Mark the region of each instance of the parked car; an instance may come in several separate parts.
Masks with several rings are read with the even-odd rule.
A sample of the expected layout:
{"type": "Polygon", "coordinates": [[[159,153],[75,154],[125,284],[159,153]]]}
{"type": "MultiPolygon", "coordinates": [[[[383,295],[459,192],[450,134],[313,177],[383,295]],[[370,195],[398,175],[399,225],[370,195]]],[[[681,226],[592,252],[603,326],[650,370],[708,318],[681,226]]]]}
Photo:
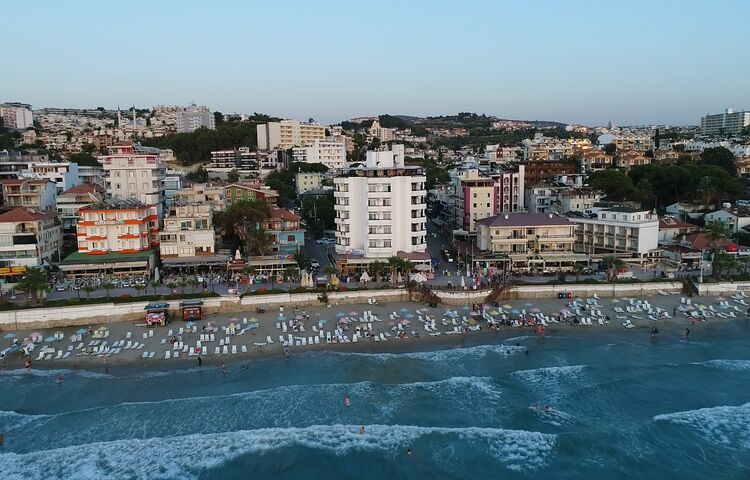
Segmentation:
{"type": "Polygon", "coordinates": [[[312,268],[316,269],[320,267],[320,261],[314,258],[311,258],[310,260],[310,264],[312,268]]]}

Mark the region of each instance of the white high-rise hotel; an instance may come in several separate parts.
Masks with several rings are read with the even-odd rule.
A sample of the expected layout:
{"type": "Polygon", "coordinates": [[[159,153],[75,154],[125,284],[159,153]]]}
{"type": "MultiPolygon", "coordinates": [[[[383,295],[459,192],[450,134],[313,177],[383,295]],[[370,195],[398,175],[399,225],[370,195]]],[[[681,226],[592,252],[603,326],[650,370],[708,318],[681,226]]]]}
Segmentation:
{"type": "Polygon", "coordinates": [[[356,256],[363,259],[384,258],[400,254],[424,253],[426,249],[426,177],[421,167],[404,165],[404,145],[393,145],[391,151],[367,152],[366,165],[346,170],[342,175],[334,179],[334,190],[336,218],[336,254],[356,256]]]}
{"type": "Polygon", "coordinates": [[[106,193],[113,197],[123,199],[133,198],[147,205],[156,205],[159,219],[163,218],[163,211],[165,204],[165,188],[164,184],[166,169],[158,150],[146,147],[127,145],[113,145],[108,148],[108,154],[98,158],[103,165],[106,176],[106,193]]]}

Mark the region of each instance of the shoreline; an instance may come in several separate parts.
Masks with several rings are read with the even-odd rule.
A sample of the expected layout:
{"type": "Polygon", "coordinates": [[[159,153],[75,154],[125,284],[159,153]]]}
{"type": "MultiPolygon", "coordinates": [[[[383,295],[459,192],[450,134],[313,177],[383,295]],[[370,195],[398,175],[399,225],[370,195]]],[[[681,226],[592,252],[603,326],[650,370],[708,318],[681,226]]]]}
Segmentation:
{"type": "MultiPolygon", "coordinates": [[[[671,338],[686,328],[697,330],[721,326],[732,320],[748,320],[743,313],[733,318],[714,318],[704,321],[693,321],[683,318],[634,321],[634,328],[623,328],[619,320],[613,319],[610,324],[589,326],[565,322],[548,324],[542,335],[538,334],[536,326],[527,325],[518,327],[502,326],[496,331],[490,330],[483,321],[480,330],[451,335],[431,336],[421,330],[418,338],[408,336],[404,339],[390,338],[386,341],[361,340],[356,343],[324,343],[288,347],[291,356],[309,352],[331,353],[396,354],[502,344],[516,337],[535,338],[537,342],[543,342],[545,337],[574,333],[578,335],[613,334],[618,331],[633,330],[627,333],[639,336],[649,335],[650,328],[655,325],[671,338]]],[[[149,344],[142,350],[132,350],[112,357],[82,356],[35,361],[36,352],[32,352],[32,371],[82,371],[114,375],[149,372],[166,372],[199,368],[197,356],[164,359],[164,354],[169,345],[158,341],[169,332],[186,324],[178,320],[168,326],[151,329],[154,335],[143,339],[149,344]],[[160,351],[152,358],[141,358],[141,351],[160,351]]],[[[245,362],[279,358],[284,358],[284,350],[279,342],[261,347],[248,347],[247,352],[216,354],[212,351],[201,359],[205,369],[218,368],[224,363],[229,367],[245,362]]],[[[238,345],[236,338],[250,344],[277,333],[271,313],[265,313],[257,335],[247,334],[232,337],[232,345],[238,345]]],[[[387,312],[408,308],[415,311],[424,306],[410,302],[399,302],[382,305],[346,305],[349,308],[377,309],[376,315],[387,316],[387,312]]],[[[116,342],[127,331],[135,331],[139,334],[149,331],[128,321],[107,324],[112,330],[111,339],[116,342]]],[[[2,371],[16,371],[25,369],[23,357],[16,355],[2,361],[2,371]]],[[[221,325],[239,320],[231,314],[210,315],[203,321],[221,325]]],[[[678,296],[648,297],[649,301],[667,306],[680,301],[678,296]]],[[[426,313],[439,320],[445,307],[439,307],[426,313]]],[[[559,310],[565,300],[541,302],[559,310]]],[[[603,311],[616,304],[604,299],[600,305],[603,311]]],[[[186,334],[186,342],[193,343],[200,333],[186,334]]],[[[56,343],[67,349],[69,343],[65,340],[56,343]]],[[[385,326],[392,321],[377,322],[385,326]]],[[[412,328],[421,327],[416,321],[412,328]]],[[[322,314],[313,312],[313,318],[322,314]]]]}

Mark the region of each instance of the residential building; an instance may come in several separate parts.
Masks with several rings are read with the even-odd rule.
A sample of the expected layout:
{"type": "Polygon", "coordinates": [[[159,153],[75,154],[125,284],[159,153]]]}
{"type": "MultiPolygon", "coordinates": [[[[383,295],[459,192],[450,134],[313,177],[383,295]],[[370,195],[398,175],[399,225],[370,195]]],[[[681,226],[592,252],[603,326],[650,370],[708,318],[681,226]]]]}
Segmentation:
{"type": "Polygon", "coordinates": [[[494,213],[511,212],[517,212],[525,210],[525,165],[521,164],[511,167],[504,167],[497,173],[492,174],[491,177],[495,183],[495,206],[494,213]]]}
{"type": "Polygon", "coordinates": [[[498,188],[496,182],[492,178],[481,176],[477,170],[467,170],[460,179],[459,192],[460,198],[457,204],[459,217],[461,220],[461,228],[470,235],[475,234],[477,230],[476,221],[495,215],[497,206],[496,195],[498,188]]]}
{"type": "Polygon", "coordinates": [[[592,254],[619,254],[620,256],[645,258],[658,247],[658,239],[659,221],[657,215],[649,210],[636,209],[624,207],[613,207],[611,208],[595,208],[583,214],[569,215],[570,220],[578,225],[575,245],[576,251],[592,254]]]}
{"type": "Polygon", "coordinates": [[[260,200],[270,204],[275,204],[278,198],[278,193],[274,190],[263,187],[260,183],[249,183],[243,184],[239,183],[235,183],[224,186],[224,196],[227,207],[241,201],[260,200]]]}
{"type": "Polygon", "coordinates": [[[702,218],[704,214],[710,212],[712,206],[695,203],[685,203],[677,202],[666,207],[665,211],[667,215],[685,219],[685,220],[690,219],[696,220],[702,218]]]}
{"type": "Polygon", "coordinates": [[[628,151],[616,155],[615,162],[616,167],[627,171],[636,166],[647,165],[651,163],[651,158],[647,157],[641,153],[634,151],[628,151]]]}
{"type": "Polygon", "coordinates": [[[560,207],[553,212],[563,214],[569,212],[583,212],[592,209],[601,199],[601,193],[589,188],[563,188],[557,192],[556,204],[560,207]]]}
{"type": "Polygon", "coordinates": [[[610,144],[615,144],[617,152],[629,151],[644,152],[653,148],[653,139],[651,134],[636,132],[631,132],[629,133],[617,133],[615,134],[609,133],[599,136],[597,140],[598,144],[602,146],[610,144]]]}
{"type": "Polygon", "coordinates": [[[186,204],[184,205],[173,205],[168,210],[168,214],[164,219],[164,224],[159,235],[159,249],[162,260],[168,258],[192,259],[201,263],[200,256],[213,255],[215,252],[215,236],[212,217],[212,210],[209,204],[186,204]]]}
{"type": "Polygon", "coordinates": [[[576,165],[572,162],[546,161],[530,161],[524,163],[525,169],[525,183],[531,185],[537,184],[546,181],[552,181],[557,175],[567,175],[576,173],[576,165]]]}
{"type": "Polygon", "coordinates": [[[270,122],[266,124],[261,124],[257,126],[257,141],[258,149],[263,150],[268,150],[279,149],[286,150],[291,148],[304,146],[312,144],[316,140],[323,140],[325,137],[325,127],[315,123],[301,123],[295,120],[282,120],[278,122],[270,122]]]}
{"type": "Polygon", "coordinates": [[[581,167],[587,172],[612,168],[613,164],[613,157],[600,150],[590,150],[583,153],[580,157],[581,167]]]}
{"type": "Polygon", "coordinates": [[[105,173],[103,167],[99,166],[86,166],[78,165],[78,173],[81,184],[89,184],[105,188],[105,173]]]}
{"type": "Polygon", "coordinates": [[[382,142],[394,141],[394,134],[396,129],[390,128],[381,127],[378,119],[375,119],[372,124],[368,131],[370,137],[374,138],[378,138],[382,142]]]}
{"type": "Polygon", "coordinates": [[[218,212],[222,211],[226,208],[225,191],[225,186],[221,184],[205,183],[207,184],[192,184],[184,187],[175,193],[175,201],[185,204],[201,203],[210,205],[214,212],[218,212]]]}
{"type": "Polygon", "coordinates": [[[322,139],[317,139],[307,146],[301,147],[295,147],[293,150],[293,157],[295,162],[314,163],[319,163],[324,165],[331,170],[338,170],[347,166],[346,149],[344,142],[322,139]]]}
{"type": "Polygon", "coordinates": [[[674,242],[679,236],[694,232],[698,230],[698,226],[684,221],[678,218],[670,216],[661,216],[659,219],[659,225],[658,242],[661,244],[669,244],[674,242]]]}
{"type": "Polygon", "coordinates": [[[602,196],[601,193],[589,188],[568,186],[561,183],[544,183],[533,186],[526,190],[526,196],[528,209],[530,213],[549,213],[564,214],[568,212],[583,212],[594,207],[596,203],[600,201],[602,196]]]}
{"type": "Polygon", "coordinates": [[[304,247],[305,241],[305,229],[302,228],[299,216],[287,210],[272,206],[270,216],[261,223],[261,227],[265,232],[273,237],[273,244],[272,248],[273,252],[282,255],[292,255],[298,252],[304,247]]]}
{"type": "Polygon", "coordinates": [[[0,261],[4,268],[0,269],[0,278],[7,283],[14,283],[18,281],[28,267],[48,266],[59,262],[63,240],[61,226],[56,212],[44,211],[22,207],[16,207],[0,214],[0,261]]]}
{"type": "Polygon", "coordinates": [[[82,208],[97,204],[101,202],[103,194],[103,188],[96,185],[88,184],[84,183],[63,192],[57,196],[57,210],[64,231],[75,231],[79,220],[80,220],[79,211],[82,208]]]}
{"type": "Polygon", "coordinates": [[[108,154],[98,159],[103,165],[106,177],[105,181],[107,194],[114,198],[127,199],[134,199],[146,205],[155,205],[158,217],[162,218],[165,205],[165,188],[164,184],[166,169],[157,151],[149,151],[137,152],[135,147],[131,145],[115,145],[108,148],[108,154]]]}
{"type": "Polygon", "coordinates": [[[177,133],[190,133],[200,128],[215,129],[215,119],[213,114],[208,107],[202,106],[197,106],[194,102],[181,111],[178,111],[175,116],[176,126],[177,133]]]}
{"type": "Polygon", "coordinates": [[[133,198],[121,199],[109,198],[103,200],[99,203],[89,205],[79,210],[79,219],[77,226],[78,252],[89,255],[100,255],[110,253],[136,253],[150,249],[152,245],[158,245],[158,213],[155,205],[146,205],[133,198]]]}
{"type": "Polygon", "coordinates": [[[234,169],[243,177],[248,177],[255,178],[264,176],[264,170],[269,171],[277,168],[275,152],[252,151],[249,147],[242,147],[235,149],[211,151],[211,163],[205,167],[210,173],[227,174],[234,169]]]}
{"type": "Polygon", "coordinates": [[[322,183],[322,173],[297,173],[295,181],[296,187],[296,191],[299,195],[308,191],[317,189],[321,187],[322,183]]]}
{"type": "Polygon", "coordinates": [[[547,183],[540,183],[526,188],[525,193],[525,203],[529,213],[538,213],[542,214],[547,213],[552,213],[557,206],[556,203],[556,197],[557,191],[561,188],[547,183]]]}
{"type": "Polygon", "coordinates": [[[426,251],[426,177],[421,167],[404,165],[403,146],[390,151],[368,152],[365,164],[345,171],[334,179],[334,191],[336,220],[336,261],[339,268],[344,271],[361,269],[375,259],[383,259],[397,255],[416,263],[429,263],[429,255],[426,251]]]}
{"type": "Polygon", "coordinates": [[[592,148],[591,142],[588,138],[579,139],[575,138],[561,139],[553,137],[547,137],[540,133],[536,133],[533,139],[527,139],[522,141],[523,149],[523,157],[525,161],[559,161],[571,157],[576,153],[588,150],[592,148]]]}
{"type": "Polygon", "coordinates": [[[33,127],[33,117],[31,105],[14,102],[0,104],[0,116],[3,120],[5,127],[21,130],[24,130],[33,127]]]}
{"type": "Polygon", "coordinates": [[[44,179],[34,179],[21,178],[17,179],[8,179],[0,180],[0,185],[2,188],[2,198],[4,206],[13,207],[25,207],[39,210],[50,211],[56,211],[56,186],[54,182],[44,179]]]}
{"type": "Polygon", "coordinates": [[[750,111],[738,111],[736,112],[732,109],[726,109],[724,113],[718,114],[710,114],[706,115],[701,118],[701,132],[704,135],[721,136],[727,136],[738,135],[744,127],[750,126],[750,111]]]}
{"type": "Polygon", "coordinates": [[[573,254],[576,225],[566,218],[550,214],[528,213],[515,212],[517,213],[502,213],[478,221],[477,248],[485,252],[482,258],[491,263],[512,271],[540,273],[549,270],[570,270],[575,262],[588,260],[587,256],[573,254]]]}
{"type": "Polygon", "coordinates": [[[51,181],[55,182],[58,194],[81,183],[78,164],[66,161],[48,161],[46,162],[34,162],[30,167],[30,172],[22,175],[23,176],[47,179],[51,181]]]}
{"type": "Polygon", "coordinates": [[[165,205],[168,207],[174,204],[176,193],[183,188],[184,179],[182,172],[170,170],[167,170],[164,178],[164,187],[165,205]]]}
{"type": "Polygon", "coordinates": [[[706,224],[718,221],[726,224],[732,233],[737,233],[744,227],[750,224],[750,208],[745,206],[725,204],[724,208],[705,214],[703,218],[706,224]]]}

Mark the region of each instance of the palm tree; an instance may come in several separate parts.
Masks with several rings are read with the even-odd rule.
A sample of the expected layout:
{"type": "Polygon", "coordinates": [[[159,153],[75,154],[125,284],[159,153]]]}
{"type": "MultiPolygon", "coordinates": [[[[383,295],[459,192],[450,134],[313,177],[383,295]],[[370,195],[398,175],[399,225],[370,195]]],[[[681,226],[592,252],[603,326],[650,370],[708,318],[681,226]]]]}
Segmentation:
{"type": "Polygon", "coordinates": [[[702,177],[698,183],[696,188],[696,192],[698,196],[701,200],[702,204],[706,206],[711,206],[717,194],[717,189],[715,183],[711,177],[702,177]]]}
{"type": "Polygon", "coordinates": [[[94,286],[89,284],[85,284],[82,288],[86,293],[87,300],[90,299],[90,294],[98,289],[94,286]]]}
{"type": "Polygon", "coordinates": [[[106,290],[107,298],[110,298],[110,293],[113,288],[114,288],[114,284],[110,282],[104,282],[101,286],[102,288],[106,290]]]}
{"type": "Polygon", "coordinates": [[[178,282],[178,287],[179,285],[182,294],[186,293],[184,292],[185,288],[188,284],[188,282],[184,280],[182,280],[178,282]]]}
{"type": "Polygon", "coordinates": [[[158,287],[160,286],[160,282],[156,281],[157,280],[152,280],[150,283],[151,287],[153,288],[154,294],[155,296],[157,293],[158,287]]]}
{"type": "Polygon", "coordinates": [[[141,295],[141,294],[145,288],[145,286],[140,284],[136,283],[133,288],[135,289],[138,297],[142,296],[141,295]]]}
{"type": "Polygon", "coordinates": [[[573,266],[573,272],[576,276],[576,280],[577,282],[580,278],[581,273],[582,274],[584,270],[584,266],[580,263],[575,263],[573,266]]]}
{"type": "Polygon", "coordinates": [[[397,273],[402,266],[402,260],[396,256],[392,256],[387,259],[387,264],[390,271],[391,281],[394,285],[397,283],[397,273]]]}
{"type": "Polygon", "coordinates": [[[298,271],[299,270],[293,267],[286,267],[283,272],[284,278],[291,282],[293,278],[295,278],[298,271]]]}
{"type": "Polygon", "coordinates": [[[195,293],[195,290],[196,288],[199,284],[198,280],[195,278],[190,278],[187,282],[191,287],[192,294],[193,293],[195,293]]]}
{"type": "Polygon", "coordinates": [[[337,270],[335,266],[333,265],[327,265],[324,269],[323,271],[325,275],[329,276],[329,278],[331,278],[337,274],[337,270]]]}
{"type": "Polygon", "coordinates": [[[706,224],[706,233],[707,237],[711,243],[712,251],[716,252],[719,240],[725,239],[731,236],[731,231],[729,225],[723,222],[719,221],[714,221],[706,224]]]}
{"type": "Polygon", "coordinates": [[[376,283],[378,287],[381,280],[382,274],[388,269],[388,264],[384,262],[380,261],[375,261],[369,264],[369,273],[373,275],[376,279],[376,283]]]}
{"type": "Polygon", "coordinates": [[[17,283],[16,289],[27,294],[27,302],[29,294],[33,300],[33,303],[37,303],[39,293],[49,290],[48,277],[46,271],[39,268],[29,267],[24,276],[18,284],[17,283]]]}

